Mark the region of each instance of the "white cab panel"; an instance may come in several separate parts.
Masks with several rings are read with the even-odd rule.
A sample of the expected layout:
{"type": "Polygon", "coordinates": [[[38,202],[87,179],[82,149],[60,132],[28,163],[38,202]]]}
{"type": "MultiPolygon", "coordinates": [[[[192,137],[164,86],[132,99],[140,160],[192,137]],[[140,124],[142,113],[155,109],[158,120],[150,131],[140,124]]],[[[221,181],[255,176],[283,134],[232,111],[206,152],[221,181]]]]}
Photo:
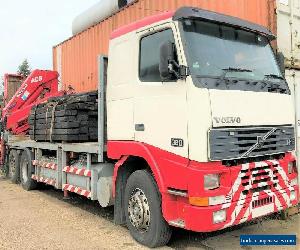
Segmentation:
{"type": "Polygon", "coordinates": [[[210,94],[212,111],[212,117],[213,127],[238,126],[253,126],[276,125],[294,124],[294,109],[291,95],[273,93],[244,91],[234,91],[210,90],[210,94]],[[226,118],[226,122],[218,122],[218,118],[226,118]],[[235,118],[240,118],[240,122],[235,118]]]}
{"type": "Polygon", "coordinates": [[[143,124],[145,129],[144,131],[135,131],[135,140],[149,144],[184,157],[188,157],[187,123],[186,88],[185,82],[177,83],[166,83],[159,86],[138,86],[138,94],[135,100],[134,119],[134,124],[143,124]],[[171,140],[172,138],[182,139],[184,142],[183,147],[171,147],[171,140]]]}
{"type": "MultiPolygon", "coordinates": [[[[135,103],[134,106],[134,124],[138,126],[144,126],[144,131],[135,130],[135,140],[146,143],[159,148],[186,158],[188,157],[187,119],[187,103],[186,90],[187,88],[185,79],[172,82],[150,81],[143,81],[139,76],[139,58],[137,58],[135,63],[136,67],[135,103]],[[171,145],[171,139],[179,139],[184,142],[179,147],[171,145]]],[[[138,32],[138,37],[136,46],[136,50],[139,51],[140,45],[140,39],[158,32],[168,29],[172,29],[175,39],[176,47],[178,51],[182,48],[176,35],[176,29],[175,24],[164,24],[158,25],[151,29],[138,32]]],[[[181,53],[179,53],[179,58],[178,59],[180,64],[184,63],[181,53]]],[[[155,53],[160,50],[160,44],[156,44],[155,53]]]]}
{"type": "Polygon", "coordinates": [[[211,109],[210,104],[209,93],[208,89],[195,87],[193,83],[191,78],[189,76],[188,81],[188,113],[187,111],[188,119],[188,129],[189,151],[189,159],[200,162],[208,162],[208,132],[211,126],[211,109]]]}
{"type": "Polygon", "coordinates": [[[108,66],[107,102],[107,132],[108,140],[134,140],[134,125],[133,121],[134,111],[133,99],[134,85],[134,63],[133,65],[134,57],[133,50],[135,38],[135,33],[132,32],[124,36],[115,39],[110,42],[110,48],[108,66]]]}

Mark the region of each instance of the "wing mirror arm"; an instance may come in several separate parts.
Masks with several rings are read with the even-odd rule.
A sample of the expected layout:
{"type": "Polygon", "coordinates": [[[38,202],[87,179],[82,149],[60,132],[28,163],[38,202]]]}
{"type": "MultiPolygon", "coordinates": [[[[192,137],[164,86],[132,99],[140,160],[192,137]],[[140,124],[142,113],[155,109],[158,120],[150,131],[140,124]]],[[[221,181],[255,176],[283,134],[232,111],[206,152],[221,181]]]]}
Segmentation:
{"type": "Polygon", "coordinates": [[[169,72],[175,75],[177,79],[181,79],[182,80],[186,79],[189,74],[189,72],[188,67],[184,66],[185,65],[180,65],[174,60],[170,60],[169,63],[169,72]],[[176,70],[174,70],[174,67],[176,67],[176,70]]]}
{"type": "Polygon", "coordinates": [[[186,79],[186,78],[189,74],[189,72],[188,67],[181,65],[178,64],[175,59],[176,52],[175,49],[175,45],[171,41],[167,41],[162,44],[160,48],[160,59],[159,68],[161,79],[164,81],[170,81],[174,80],[174,76],[178,79],[186,79]]]}

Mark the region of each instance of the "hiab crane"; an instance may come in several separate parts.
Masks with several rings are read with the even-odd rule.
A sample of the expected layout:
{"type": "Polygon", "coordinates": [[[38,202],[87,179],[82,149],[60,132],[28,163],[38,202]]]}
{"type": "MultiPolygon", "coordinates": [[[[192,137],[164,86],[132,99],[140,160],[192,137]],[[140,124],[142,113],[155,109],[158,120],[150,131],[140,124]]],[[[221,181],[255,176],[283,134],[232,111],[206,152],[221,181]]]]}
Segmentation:
{"type": "MultiPolygon", "coordinates": [[[[37,105],[46,101],[49,97],[53,97],[62,95],[65,93],[58,90],[58,73],[54,71],[42,70],[34,70],[25,80],[10,101],[5,106],[2,111],[2,130],[13,135],[27,135],[29,128],[28,117],[33,106],[37,105]]],[[[0,163],[2,166],[4,162],[5,144],[2,136],[1,140],[0,163]]]]}

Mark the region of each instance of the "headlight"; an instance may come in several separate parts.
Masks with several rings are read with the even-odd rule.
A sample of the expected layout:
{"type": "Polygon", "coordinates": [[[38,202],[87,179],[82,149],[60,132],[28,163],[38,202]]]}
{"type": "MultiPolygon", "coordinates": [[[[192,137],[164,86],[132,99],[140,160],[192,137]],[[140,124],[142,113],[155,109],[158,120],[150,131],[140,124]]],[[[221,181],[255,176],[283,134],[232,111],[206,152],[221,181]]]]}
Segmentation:
{"type": "Polygon", "coordinates": [[[210,190],[218,188],[220,185],[220,175],[216,174],[208,174],[210,175],[205,175],[204,178],[204,189],[206,190],[210,190]]]}
{"type": "Polygon", "coordinates": [[[226,196],[222,195],[221,196],[209,197],[209,205],[217,205],[225,203],[225,197],[226,196]]]}
{"type": "Polygon", "coordinates": [[[219,211],[213,212],[213,223],[215,224],[220,223],[226,221],[226,210],[221,210],[219,211]]]}

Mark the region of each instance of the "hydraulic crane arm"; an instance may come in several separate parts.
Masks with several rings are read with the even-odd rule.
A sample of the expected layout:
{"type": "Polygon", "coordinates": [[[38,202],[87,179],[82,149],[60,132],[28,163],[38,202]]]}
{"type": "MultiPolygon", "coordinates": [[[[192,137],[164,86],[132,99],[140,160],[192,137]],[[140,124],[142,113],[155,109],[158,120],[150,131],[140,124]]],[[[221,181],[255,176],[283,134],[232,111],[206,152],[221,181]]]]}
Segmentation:
{"type": "Polygon", "coordinates": [[[48,98],[56,96],[61,96],[65,92],[58,92],[58,73],[54,71],[38,70],[34,70],[21,85],[18,90],[3,110],[2,115],[2,121],[5,121],[4,129],[16,135],[21,134],[26,134],[29,128],[28,119],[32,107],[47,100],[48,98]]]}

